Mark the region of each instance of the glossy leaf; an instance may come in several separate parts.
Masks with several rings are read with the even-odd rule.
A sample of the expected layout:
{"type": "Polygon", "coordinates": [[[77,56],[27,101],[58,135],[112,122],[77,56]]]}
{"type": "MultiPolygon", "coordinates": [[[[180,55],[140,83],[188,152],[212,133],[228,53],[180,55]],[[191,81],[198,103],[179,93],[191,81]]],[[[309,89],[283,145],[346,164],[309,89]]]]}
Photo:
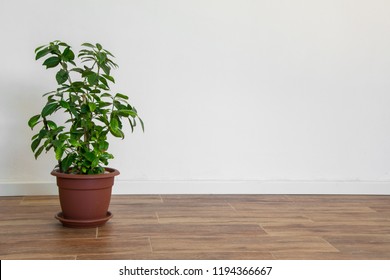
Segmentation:
{"type": "Polygon", "coordinates": [[[116,137],[124,139],[122,138],[124,138],[124,134],[123,131],[118,128],[116,129],[114,129],[110,127],[110,131],[112,135],[116,137]]]}
{"type": "Polygon", "coordinates": [[[95,103],[88,103],[89,110],[92,112],[94,112],[95,111],[97,106],[96,105],[95,103]]]}
{"type": "Polygon", "coordinates": [[[117,116],[112,116],[110,122],[110,128],[115,130],[119,128],[119,120],[117,116]]]}
{"type": "Polygon", "coordinates": [[[58,105],[57,103],[50,103],[46,105],[43,109],[41,115],[43,117],[49,116],[50,115],[57,109],[58,105]]]}
{"type": "Polygon", "coordinates": [[[89,48],[94,48],[96,47],[92,44],[88,43],[83,43],[82,46],[91,47],[89,48]]]}
{"type": "Polygon", "coordinates": [[[67,101],[61,100],[59,103],[61,107],[66,109],[70,109],[70,105],[67,101]]]}
{"type": "Polygon", "coordinates": [[[99,149],[103,151],[106,151],[108,149],[109,145],[109,143],[105,141],[101,141],[99,144],[99,149]]]}
{"type": "Polygon", "coordinates": [[[62,84],[67,81],[69,76],[67,71],[63,70],[65,69],[61,69],[57,72],[56,77],[56,79],[58,84],[62,84]]]}
{"type": "Polygon", "coordinates": [[[64,152],[64,148],[62,145],[61,147],[57,147],[55,150],[55,156],[57,161],[59,161],[61,159],[64,152]]]}
{"type": "Polygon", "coordinates": [[[130,98],[128,96],[120,93],[117,93],[115,96],[115,98],[119,98],[127,100],[130,98]]]}
{"type": "Polygon", "coordinates": [[[68,47],[63,51],[62,56],[63,61],[70,61],[74,60],[75,56],[73,52],[70,48],[71,47],[68,47]]]}
{"type": "Polygon", "coordinates": [[[65,172],[69,169],[75,160],[76,159],[76,155],[72,153],[73,154],[68,154],[62,161],[61,163],[62,171],[65,172]]]}
{"type": "Polygon", "coordinates": [[[51,57],[47,59],[43,62],[43,65],[46,66],[47,70],[49,68],[53,68],[57,66],[60,62],[60,58],[56,56],[52,56],[54,57],[51,57]]]}
{"type": "Polygon", "coordinates": [[[80,141],[75,140],[77,139],[71,138],[68,140],[70,144],[74,147],[80,147],[81,146],[79,142],[80,141]]]}
{"type": "Polygon", "coordinates": [[[137,113],[132,110],[125,109],[121,109],[116,112],[121,116],[127,117],[131,116],[132,117],[136,117],[137,115],[137,113]]]}
{"type": "Polygon", "coordinates": [[[88,161],[92,162],[96,159],[96,155],[92,152],[87,152],[86,154],[85,152],[85,157],[88,161]]]}
{"type": "Polygon", "coordinates": [[[104,85],[105,85],[106,88],[108,88],[108,84],[106,79],[105,78],[101,76],[100,78],[99,76],[99,81],[104,85]]]}
{"type": "Polygon", "coordinates": [[[49,128],[53,130],[57,129],[58,128],[56,123],[54,123],[54,122],[49,120],[49,121],[46,122],[49,128]]]}
{"type": "Polygon", "coordinates": [[[35,61],[36,60],[37,60],[50,53],[50,49],[49,48],[45,48],[36,53],[35,61]]]}
{"type": "Polygon", "coordinates": [[[138,119],[140,122],[142,129],[143,133],[145,131],[144,124],[144,123],[141,118],[138,117],[138,119]]]}
{"type": "Polygon", "coordinates": [[[111,67],[107,66],[109,65],[103,64],[104,65],[100,64],[100,66],[107,77],[108,76],[110,75],[111,67]]]}
{"type": "Polygon", "coordinates": [[[120,126],[121,126],[120,123],[119,118],[116,116],[112,116],[110,122],[109,126],[111,134],[116,137],[124,138],[124,133],[121,131],[120,126]]]}
{"type": "Polygon", "coordinates": [[[32,130],[37,123],[38,123],[41,116],[42,115],[36,115],[32,117],[31,117],[28,122],[29,127],[30,127],[32,130]]]}
{"type": "Polygon", "coordinates": [[[106,73],[107,74],[103,74],[102,76],[113,83],[115,83],[115,79],[113,77],[106,73]]]}
{"type": "Polygon", "coordinates": [[[98,77],[97,73],[91,72],[87,77],[87,79],[89,84],[94,86],[95,84],[96,86],[99,80],[99,75],[98,77]]]}
{"type": "Polygon", "coordinates": [[[39,157],[43,150],[44,150],[45,146],[41,146],[35,153],[34,155],[36,160],[38,157],[39,157]]]}
{"type": "Polygon", "coordinates": [[[37,148],[39,145],[41,141],[41,140],[40,138],[36,138],[33,142],[32,140],[31,147],[32,151],[34,152],[37,148]]]}
{"type": "Polygon", "coordinates": [[[48,47],[45,45],[43,45],[38,47],[33,51],[36,53],[40,50],[45,47],[48,47]]]}

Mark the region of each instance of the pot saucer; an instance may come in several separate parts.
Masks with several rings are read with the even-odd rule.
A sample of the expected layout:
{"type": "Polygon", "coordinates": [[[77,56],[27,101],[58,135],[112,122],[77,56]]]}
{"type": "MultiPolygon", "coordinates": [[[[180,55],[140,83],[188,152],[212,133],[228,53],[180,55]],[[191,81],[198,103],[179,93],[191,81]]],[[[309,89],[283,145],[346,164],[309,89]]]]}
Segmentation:
{"type": "Polygon", "coordinates": [[[109,211],[107,211],[106,217],[100,219],[82,220],[76,220],[68,219],[64,218],[62,212],[56,213],[55,218],[61,222],[65,227],[78,228],[89,228],[101,226],[105,224],[109,219],[113,217],[113,214],[109,211]]]}

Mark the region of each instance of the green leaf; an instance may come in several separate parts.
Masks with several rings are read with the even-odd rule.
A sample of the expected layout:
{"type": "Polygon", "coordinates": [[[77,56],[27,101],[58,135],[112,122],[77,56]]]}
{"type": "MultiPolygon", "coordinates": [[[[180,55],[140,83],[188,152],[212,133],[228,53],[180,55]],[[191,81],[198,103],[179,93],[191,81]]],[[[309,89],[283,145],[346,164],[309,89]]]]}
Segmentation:
{"type": "Polygon", "coordinates": [[[61,160],[63,154],[65,150],[66,149],[62,146],[58,147],[55,150],[55,156],[57,161],[61,160]]]}
{"type": "Polygon", "coordinates": [[[76,155],[72,153],[73,154],[68,154],[61,162],[61,167],[63,172],[67,172],[67,171],[71,166],[75,160],[76,159],[76,155]]]}
{"type": "Polygon", "coordinates": [[[70,109],[70,104],[66,101],[62,100],[60,101],[59,102],[61,107],[66,109],[70,109]]]}
{"type": "Polygon", "coordinates": [[[136,125],[136,124],[135,120],[130,119],[132,118],[128,118],[129,123],[131,127],[131,131],[134,132],[134,128],[136,125]],[[134,121],[134,123],[132,122],[134,121]]]}
{"type": "Polygon", "coordinates": [[[44,45],[43,45],[38,47],[34,50],[34,53],[36,53],[41,49],[48,46],[44,45]]]}
{"type": "Polygon", "coordinates": [[[42,95],[42,97],[44,97],[50,94],[55,93],[57,92],[55,91],[51,91],[49,92],[48,92],[42,95]]]}
{"type": "Polygon", "coordinates": [[[59,85],[62,84],[67,81],[69,76],[68,72],[63,69],[61,69],[57,72],[56,77],[57,82],[59,85]]]}
{"type": "Polygon", "coordinates": [[[69,142],[72,146],[77,147],[81,146],[79,142],[80,141],[75,140],[77,139],[71,138],[70,137],[69,142]]]}
{"type": "Polygon", "coordinates": [[[73,61],[75,57],[74,52],[69,48],[71,47],[68,47],[63,51],[62,56],[63,61],[69,62],[67,61],[73,61]]]}
{"type": "Polygon", "coordinates": [[[90,48],[94,48],[96,47],[92,44],[88,43],[83,43],[82,46],[85,46],[90,48]]]}
{"type": "Polygon", "coordinates": [[[92,102],[88,103],[88,106],[91,112],[94,112],[96,109],[96,104],[94,103],[90,103],[92,102]]]}
{"type": "Polygon", "coordinates": [[[97,73],[91,72],[87,77],[88,83],[91,85],[97,85],[98,83],[99,75],[98,77],[97,73]]]}
{"type": "Polygon", "coordinates": [[[102,50],[102,45],[98,43],[97,42],[96,46],[98,50],[102,50]]]}
{"type": "Polygon", "coordinates": [[[92,152],[87,152],[85,153],[85,157],[88,161],[92,162],[96,159],[96,155],[92,152]]]}
{"type": "Polygon", "coordinates": [[[29,121],[28,122],[29,127],[30,127],[32,130],[34,126],[39,122],[40,116],[41,115],[36,115],[32,117],[31,117],[29,121]]]}
{"type": "Polygon", "coordinates": [[[114,130],[119,128],[119,120],[117,116],[112,115],[110,121],[110,128],[114,129],[114,130]]]}
{"type": "Polygon", "coordinates": [[[145,133],[144,124],[141,118],[138,117],[138,119],[140,122],[142,129],[143,133],[144,131],[145,133]]]}
{"type": "Polygon", "coordinates": [[[77,67],[70,70],[71,71],[77,72],[81,74],[85,71],[81,68],[79,68],[77,67]]]}
{"type": "Polygon", "coordinates": [[[105,52],[112,57],[114,57],[114,55],[110,52],[108,50],[104,49],[105,52]]]}
{"type": "Polygon", "coordinates": [[[79,115],[79,114],[75,106],[70,106],[70,108],[69,109],[72,114],[76,117],[80,116],[79,115]]]}
{"type": "Polygon", "coordinates": [[[102,76],[113,83],[115,83],[115,79],[111,76],[108,74],[102,74],[102,76]]]}
{"type": "Polygon", "coordinates": [[[124,134],[123,131],[118,128],[119,129],[112,129],[110,126],[110,131],[112,135],[116,137],[124,139],[122,138],[124,138],[124,134]]]}
{"type": "Polygon", "coordinates": [[[71,82],[70,86],[72,90],[72,91],[79,92],[80,92],[80,90],[84,85],[84,83],[79,81],[77,81],[72,83],[71,82]]]}
{"type": "Polygon", "coordinates": [[[97,89],[95,90],[91,90],[91,95],[96,102],[100,102],[101,100],[101,99],[98,95],[101,91],[97,89]]]}
{"type": "Polygon", "coordinates": [[[50,150],[53,146],[53,145],[49,143],[50,141],[51,140],[46,140],[48,141],[45,141],[44,145],[46,152],[50,150]]]}
{"type": "Polygon", "coordinates": [[[119,66],[111,60],[108,59],[107,62],[108,64],[115,68],[116,68],[119,66]]]}
{"type": "Polygon", "coordinates": [[[112,95],[111,94],[106,92],[107,93],[104,93],[100,96],[103,97],[107,97],[112,98],[112,95]]]}
{"type": "Polygon", "coordinates": [[[96,55],[98,62],[99,66],[105,65],[106,64],[107,56],[106,54],[101,52],[97,52],[96,55]]]}
{"type": "Polygon", "coordinates": [[[120,129],[120,122],[118,117],[116,116],[111,116],[111,118],[109,126],[110,131],[113,136],[117,137],[124,138],[124,134],[120,129]]]}
{"type": "Polygon", "coordinates": [[[60,46],[68,47],[69,45],[64,42],[62,42],[58,40],[54,41],[57,43],[58,43],[59,47],[60,46]]]}
{"type": "Polygon", "coordinates": [[[98,167],[99,163],[99,158],[94,158],[96,159],[92,161],[91,166],[93,168],[98,167]]]}
{"type": "Polygon", "coordinates": [[[105,115],[103,116],[99,116],[97,119],[103,123],[107,126],[109,126],[109,124],[108,120],[105,115]]]}
{"type": "Polygon", "coordinates": [[[52,114],[57,108],[57,103],[50,103],[46,105],[43,109],[40,116],[45,117],[52,114]]]}
{"type": "Polygon", "coordinates": [[[32,140],[31,147],[32,151],[34,152],[37,148],[39,145],[41,141],[41,140],[40,138],[36,138],[33,142],[32,140]]]}
{"type": "Polygon", "coordinates": [[[105,64],[100,64],[100,66],[106,75],[110,75],[111,68],[107,65],[105,64]]]}
{"type": "Polygon", "coordinates": [[[105,78],[101,76],[100,78],[99,76],[99,81],[107,88],[108,88],[108,84],[106,79],[105,78]]]}
{"type": "MultiPolygon", "coordinates": [[[[86,104],[82,104],[80,110],[81,113],[84,114],[88,112],[89,112],[89,106],[86,104]]],[[[85,122],[88,122],[88,119],[84,119],[81,121],[85,122]]]]}
{"type": "Polygon", "coordinates": [[[52,140],[51,143],[55,146],[53,147],[58,148],[63,147],[64,144],[63,141],[57,140],[52,140]]]}
{"type": "Polygon", "coordinates": [[[49,53],[50,53],[50,48],[46,47],[48,48],[43,49],[38,52],[36,52],[36,55],[35,60],[37,60],[46,55],[49,53]]]}
{"type": "Polygon", "coordinates": [[[92,51],[87,49],[83,49],[79,51],[79,53],[78,57],[83,57],[88,56],[89,58],[93,58],[95,54],[94,51],[92,51]]]}
{"type": "Polygon", "coordinates": [[[57,127],[56,123],[55,123],[52,121],[49,120],[46,122],[49,128],[53,130],[57,129],[57,127]]]}
{"type": "Polygon", "coordinates": [[[136,117],[137,115],[137,113],[132,110],[126,109],[119,109],[121,110],[117,110],[118,115],[126,117],[132,116],[130,117],[136,117]]]}
{"type": "Polygon", "coordinates": [[[33,140],[39,137],[39,133],[37,134],[36,134],[30,139],[33,140]]]}
{"type": "MultiPolygon", "coordinates": [[[[58,139],[63,142],[65,142],[68,138],[69,140],[69,135],[67,134],[62,133],[58,135],[58,139]]],[[[62,131],[64,127],[63,126],[59,127],[61,128],[61,132],[62,131]]]]}
{"type": "Polygon", "coordinates": [[[50,68],[56,67],[60,62],[61,61],[59,57],[57,56],[52,56],[54,57],[50,57],[44,61],[43,65],[45,65],[47,69],[50,68]]]}
{"type": "Polygon", "coordinates": [[[130,99],[129,98],[128,96],[120,93],[117,93],[115,96],[115,98],[120,98],[126,100],[130,99]]]}
{"type": "Polygon", "coordinates": [[[54,41],[56,42],[51,42],[49,46],[48,46],[50,49],[52,54],[60,55],[61,54],[59,50],[59,41],[54,41]]]}
{"type": "Polygon", "coordinates": [[[35,159],[37,159],[42,152],[44,150],[45,146],[41,146],[35,154],[34,153],[35,159]]]}
{"type": "Polygon", "coordinates": [[[103,141],[99,143],[99,149],[105,151],[108,149],[109,145],[109,143],[107,141],[103,141]]]}
{"type": "Polygon", "coordinates": [[[48,132],[45,128],[42,128],[39,132],[39,138],[45,138],[47,136],[48,132]]]}

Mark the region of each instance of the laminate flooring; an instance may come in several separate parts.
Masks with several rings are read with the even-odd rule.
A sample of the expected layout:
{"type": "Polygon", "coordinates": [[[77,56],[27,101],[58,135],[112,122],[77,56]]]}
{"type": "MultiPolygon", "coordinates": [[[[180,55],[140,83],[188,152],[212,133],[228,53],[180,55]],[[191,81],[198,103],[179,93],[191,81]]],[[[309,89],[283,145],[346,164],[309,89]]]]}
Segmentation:
{"type": "Polygon", "coordinates": [[[86,229],[64,228],[53,216],[60,211],[58,197],[52,196],[0,197],[0,259],[147,259],[309,259],[352,259],[390,259],[390,196],[329,195],[112,195],[110,210],[115,216],[104,226],[86,229]]]}

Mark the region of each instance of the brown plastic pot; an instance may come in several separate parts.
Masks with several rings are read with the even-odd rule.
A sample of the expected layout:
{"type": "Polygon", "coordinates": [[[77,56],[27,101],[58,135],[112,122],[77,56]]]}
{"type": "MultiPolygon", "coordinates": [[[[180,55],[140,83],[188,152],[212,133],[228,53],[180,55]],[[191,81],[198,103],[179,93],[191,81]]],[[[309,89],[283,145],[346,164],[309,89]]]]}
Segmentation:
{"type": "Polygon", "coordinates": [[[62,212],[59,213],[54,217],[59,220],[64,226],[82,228],[102,226],[113,216],[108,210],[110,202],[112,187],[114,183],[114,177],[119,175],[119,171],[112,168],[106,168],[106,173],[102,174],[90,175],[70,174],[62,173],[57,170],[52,170],[51,175],[56,176],[57,184],[59,191],[59,195],[62,212]]]}

